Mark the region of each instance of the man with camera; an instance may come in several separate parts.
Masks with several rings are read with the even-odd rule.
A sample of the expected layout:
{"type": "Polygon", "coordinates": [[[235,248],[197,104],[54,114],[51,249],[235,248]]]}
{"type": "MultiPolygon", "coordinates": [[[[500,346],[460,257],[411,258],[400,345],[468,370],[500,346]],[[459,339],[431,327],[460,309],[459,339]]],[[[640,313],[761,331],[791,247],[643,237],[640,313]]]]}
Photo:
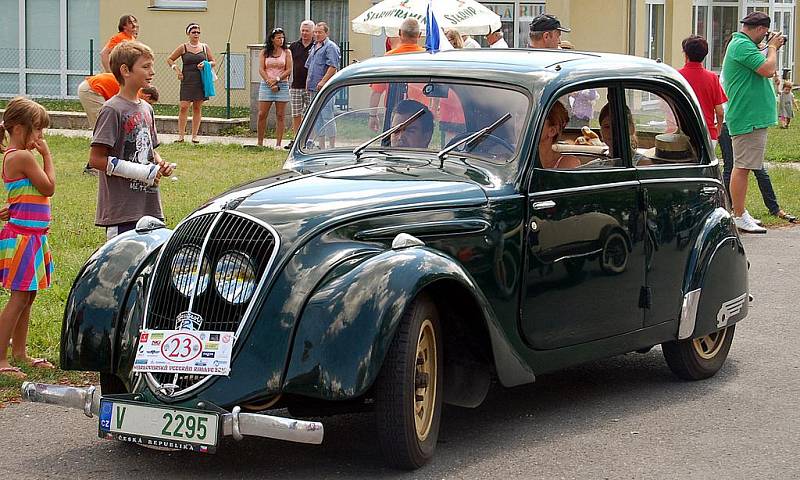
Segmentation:
{"type": "Polygon", "coordinates": [[[723,87],[729,100],[726,116],[726,123],[733,142],[734,167],[729,184],[735,223],[740,230],[751,233],[766,233],[766,229],[758,225],[745,208],[748,175],[751,170],[759,170],[763,167],[767,138],[767,128],[777,123],[777,114],[775,94],[771,84],[771,79],[777,68],[777,51],[786,43],[786,38],[779,32],[770,32],[770,16],[761,12],[752,12],[743,18],[741,31],[734,33],[727,49],[722,69],[723,87]],[[765,39],[767,43],[766,59],[757,46],[765,39]]]}

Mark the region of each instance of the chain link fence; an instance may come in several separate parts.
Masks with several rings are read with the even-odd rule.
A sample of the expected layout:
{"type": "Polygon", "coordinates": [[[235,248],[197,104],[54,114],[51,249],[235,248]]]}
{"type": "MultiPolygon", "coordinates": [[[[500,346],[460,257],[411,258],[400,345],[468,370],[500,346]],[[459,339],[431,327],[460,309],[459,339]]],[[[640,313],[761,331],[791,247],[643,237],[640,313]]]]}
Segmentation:
{"type": "MultiPolygon", "coordinates": [[[[0,100],[6,100],[21,94],[39,100],[50,110],[83,111],[77,99],[77,86],[88,76],[102,72],[99,49],[92,41],[85,50],[49,50],[0,48],[0,100]]],[[[213,53],[217,64],[214,70],[218,77],[215,83],[216,95],[204,104],[204,117],[235,118],[248,117],[250,113],[250,65],[248,52],[230,52],[229,47],[225,50],[213,53]]],[[[180,83],[174,71],[168,67],[166,60],[171,52],[154,52],[156,74],[152,84],[159,89],[160,98],[155,113],[165,115],[177,115],[179,98],[180,83]]]]}

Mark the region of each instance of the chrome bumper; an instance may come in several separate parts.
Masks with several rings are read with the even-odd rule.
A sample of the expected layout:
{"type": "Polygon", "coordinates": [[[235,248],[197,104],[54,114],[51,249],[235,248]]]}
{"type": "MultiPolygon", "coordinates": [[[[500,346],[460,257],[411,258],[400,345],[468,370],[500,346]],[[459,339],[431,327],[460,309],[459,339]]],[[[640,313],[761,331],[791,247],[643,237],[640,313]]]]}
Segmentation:
{"type": "MultiPolygon", "coordinates": [[[[324,433],[323,423],[319,422],[307,421],[261,414],[247,413],[241,413],[241,407],[235,406],[231,412],[222,414],[222,436],[233,436],[236,440],[240,440],[245,436],[257,436],[301,443],[316,444],[322,444],[324,433]]],[[[22,386],[22,401],[50,404],[82,410],[87,417],[91,417],[99,412],[100,402],[100,391],[94,386],[82,388],[59,385],[24,382],[22,386]]]]}

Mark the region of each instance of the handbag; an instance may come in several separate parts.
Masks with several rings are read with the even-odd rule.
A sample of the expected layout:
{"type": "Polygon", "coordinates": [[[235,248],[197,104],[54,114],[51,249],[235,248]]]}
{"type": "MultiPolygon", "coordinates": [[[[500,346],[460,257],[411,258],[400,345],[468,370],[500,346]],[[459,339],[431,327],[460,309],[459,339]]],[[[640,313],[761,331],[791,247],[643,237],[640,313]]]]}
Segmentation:
{"type": "Polygon", "coordinates": [[[216,95],[214,82],[217,78],[212,66],[208,60],[208,56],[205,52],[205,47],[204,49],[204,55],[206,56],[206,60],[201,71],[201,78],[203,87],[204,95],[207,97],[212,97],[216,95]]]}

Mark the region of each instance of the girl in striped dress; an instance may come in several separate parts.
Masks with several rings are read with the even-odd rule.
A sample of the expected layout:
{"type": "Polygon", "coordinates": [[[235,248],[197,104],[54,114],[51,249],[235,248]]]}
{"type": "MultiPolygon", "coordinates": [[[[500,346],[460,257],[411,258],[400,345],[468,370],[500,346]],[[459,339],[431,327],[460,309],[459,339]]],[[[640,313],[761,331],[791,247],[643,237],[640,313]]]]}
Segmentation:
{"type": "Polygon", "coordinates": [[[31,306],[38,290],[48,288],[51,282],[52,262],[47,235],[50,219],[50,196],[54,194],[55,178],[51,154],[43,135],[43,129],[49,125],[49,116],[42,106],[26,98],[18,97],[9,102],[0,125],[0,149],[3,153],[2,176],[8,196],[8,220],[0,233],[0,284],[11,292],[10,298],[0,314],[0,374],[20,378],[27,376],[17,367],[11,366],[6,356],[9,344],[12,344],[12,355],[16,363],[42,368],[55,368],[45,359],[30,358],[27,354],[26,345],[31,306]],[[32,153],[35,148],[43,160],[41,167],[32,153]],[[9,138],[8,147],[3,146],[7,133],[9,138]]]}

